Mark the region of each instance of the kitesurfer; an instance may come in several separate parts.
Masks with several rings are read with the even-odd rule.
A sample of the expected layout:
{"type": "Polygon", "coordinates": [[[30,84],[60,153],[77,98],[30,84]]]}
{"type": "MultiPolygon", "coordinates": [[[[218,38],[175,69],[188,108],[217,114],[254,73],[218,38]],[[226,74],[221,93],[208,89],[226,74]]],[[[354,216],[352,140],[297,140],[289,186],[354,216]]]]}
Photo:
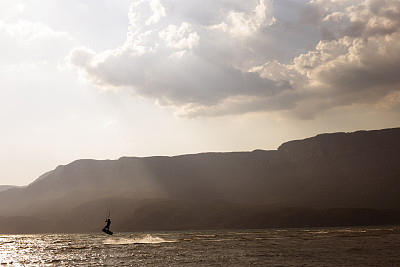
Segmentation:
{"type": "Polygon", "coordinates": [[[103,228],[109,230],[111,222],[110,218],[107,218],[105,222],[107,223],[105,227],[103,228]]]}

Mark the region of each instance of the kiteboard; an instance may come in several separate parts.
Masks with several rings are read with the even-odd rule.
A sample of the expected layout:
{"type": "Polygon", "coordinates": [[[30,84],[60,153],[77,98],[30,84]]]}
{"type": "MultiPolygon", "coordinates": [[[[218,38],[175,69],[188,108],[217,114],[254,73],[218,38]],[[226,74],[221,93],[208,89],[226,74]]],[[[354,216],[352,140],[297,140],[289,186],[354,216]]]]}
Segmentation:
{"type": "Polygon", "coordinates": [[[107,234],[112,235],[113,235],[113,232],[106,228],[103,228],[102,231],[107,234]]]}

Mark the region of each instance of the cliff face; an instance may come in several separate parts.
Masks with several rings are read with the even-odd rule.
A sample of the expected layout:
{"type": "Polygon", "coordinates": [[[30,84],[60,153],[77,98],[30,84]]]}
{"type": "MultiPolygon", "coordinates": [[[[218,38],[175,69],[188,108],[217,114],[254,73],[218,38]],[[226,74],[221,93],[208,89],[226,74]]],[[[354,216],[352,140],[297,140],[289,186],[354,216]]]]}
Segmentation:
{"type": "MultiPolygon", "coordinates": [[[[99,227],[96,222],[101,224],[107,210],[112,209],[116,224],[122,230],[205,229],[223,227],[264,227],[286,225],[283,218],[292,222],[297,217],[309,216],[311,221],[300,225],[319,226],[329,217],[331,222],[351,209],[400,209],[400,128],[383,130],[348,133],[322,134],[312,138],[284,143],[275,151],[263,151],[224,153],[208,153],[170,157],[124,158],[113,161],[79,160],[65,166],[60,166],[42,176],[27,187],[10,189],[0,193],[0,224],[0,229],[7,229],[8,225],[13,225],[11,232],[29,232],[23,223],[10,223],[31,216],[41,217],[41,224],[30,231],[94,231],[99,227]],[[305,212],[283,211],[277,213],[276,209],[286,209],[291,207],[300,207],[309,211],[305,212]],[[68,222],[70,217],[86,219],[74,226],[68,222]],[[314,208],[325,209],[332,212],[313,211],[309,214],[314,208]],[[225,213],[230,214],[226,218],[217,216],[225,213]],[[158,220],[170,222],[163,224],[158,220]],[[272,222],[270,216],[276,216],[272,222]],[[15,225],[21,225],[17,230],[15,225]]],[[[393,218],[389,215],[369,210],[361,214],[371,214],[378,218],[393,218]]]]}
{"type": "Polygon", "coordinates": [[[400,128],[375,131],[362,131],[348,134],[344,133],[325,134],[299,141],[293,141],[285,143],[278,148],[278,152],[291,164],[297,167],[297,178],[307,182],[303,183],[304,200],[298,199],[300,203],[305,205],[315,201],[321,204],[317,206],[364,207],[387,208],[400,208],[399,196],[396,192],[400,185],[400,128]]]}

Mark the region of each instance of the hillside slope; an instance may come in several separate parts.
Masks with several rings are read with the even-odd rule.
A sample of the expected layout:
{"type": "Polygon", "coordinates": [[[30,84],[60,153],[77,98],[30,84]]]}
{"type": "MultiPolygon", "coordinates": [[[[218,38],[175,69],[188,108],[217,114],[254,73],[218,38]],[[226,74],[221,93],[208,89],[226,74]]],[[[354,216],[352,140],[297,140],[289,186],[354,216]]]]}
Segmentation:
{"type": "Polygon", "coordinates": [[[257,150],[252,152],[208,153],[170,157],[124,158],[117,160],[79,160],[46,173],[27,187],[15,188],[0,192],[0,228],[5,232],[26,232],[28,226],[17,221],[29,217],[40,218],[44,222],[30,231],[39,232],[48,230],[55,232],[67,232],[96,231],[101,225],[107,210],[113,209],[113,227],[119,227],[120,231],[182,229],[242,228],[314,225],[324,225],[326,220],[339,224],[354,223],[387,223],[400,222],[398,211],[400,207],[400,128],[346,133],[321,134],[315,137],[283,143],[276,151],[257,150]],[[353,213],[357,218],[347,216],[353,213]],[[218,217],[220,213],[227,216],[218,217]]]}

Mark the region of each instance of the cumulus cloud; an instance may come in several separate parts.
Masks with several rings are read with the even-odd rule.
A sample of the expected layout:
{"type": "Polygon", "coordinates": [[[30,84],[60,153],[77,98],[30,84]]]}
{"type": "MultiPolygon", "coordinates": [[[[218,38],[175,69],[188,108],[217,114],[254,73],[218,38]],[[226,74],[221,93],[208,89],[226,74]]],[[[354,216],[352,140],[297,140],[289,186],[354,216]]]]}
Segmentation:
{"type": "Polygon", "coordinates": [[[96,53],[86,48],[77,48],[70,53],[69,60],[88,80],[102,88],[110,88],[121,87],[133,89],[136,94],[156,99],[160,105],[176,106],[181,109],[181,114],[191,114],[191,108],[210,107],[218,105],[227,99],[243,96],[252,97],[266,97],[291,88],[289,83],[261,77],[259,73],[249,71],[247,67],[235,65],[236,52],[248,52],[245,42],[249,36],[260,34],[261,29],[271,24],[273,20],[270,1],[253,1],[254,5],[251,10],[238,10],[240,6],[228,11],[217,24],[209,25],[184,20],[168,19],[168,10],[163,7],[159,1],[138,1],[131,6],[129,14],[130,24],[127,41],[115,50],[96,53]],[[237,42],[233,47],[228,47],[225,42],[229,39],[232,43],[237,42]],[[214,41],[218,36],[224,36],[221,40],[214,41]]]}
{"type": "Polygon", "coordinates": [[[165,41],[166,46],[170,48],[176,48],[182,50],[191,49],[198,44],[199,40],[199,36],[196,32],[192,32],[191,25],[184,21],[179,27],[175,25],[170,25],[159,33],[160,38],[165,41]]]}
{"type": "Polygon", "coordinates": [[[230,1],[220,0],[202,5],[198,0],[184,1],[139,0],[133,3],[128,14],[130,23],[126,42],[116,49],[97,53],[87,48],[75,48],[68,57],[70,64],[76,68],[81,75],[98,87],[107,89],[122,88],[132,90],[135,94],[154,99],[160,106],[175,106],[179,115],[188,117],[229,115],[251,112],[283,112],[290,116],[308,119],[321,112],[338,107],[352,105],[376,105],[381,101],[393,103],[397,99],[400,82],[400,1],[351,0],[312,0],[302,9],[298,10],[299,22],[321,30],[321,41],[308,52],[298,55],[288,64],[280,63],[279,54],[275,60],[267,60],[270,27],[279,22],[274,16],[272,0],[248,1],[230,1]],[[193,7],[199,8],[196,16],[193,7]],[[387,100],[393,94],[394,100],[387,100]]]}
{"type": "MultiPolygon", "coordinates": [[[[2,54],[2,62],[0,62],[0,66],[3,65],[7,66],[15,64],[19,64],[25,61],[46,61],[57,60],[56,54],[60,54],[65,53],[62,48],[66,49],[66,42],[72,41],[72,37],[66,32],[54,30],[54,29],[40,22],[34,22],[19,18],[13,21],[1,20],[0,18],[0,50],[8,52],[2,54]]],[[[18,4],[16,8],[20,8],[18,4]]]]}
{"type": "Polygon", "coordinates": [[[240,12],[232,10],[228,12],[224,21],[219,24],[211,26],[211,29],[219,29],[225,32],[228,32],[233,35],[242,35],[247,36],[253,34],[258,31],[261,27],[273,24],[274,21],[272,3],[264,1],[260,1],[258,5],[254,9],[252,13],[240,12]]]}
{"type": "Polygon", "coordinates": [[[313,15],[307,19],[300,18],[302,22],[316,24],[321,30],[322,39],[314,49],[295,58],[292,64],[280,64],[276,62],[268,62],[257,68],[263,77],[278,77],[282,79],[290,80],[295,89],[290,96],[293,103],[292,108],[286,111],[295,116],[308,119],[323,111],[342,106],[359,105],[367,105],[376,106],[380,102],[390,102],[392,106],[398,99],[397,94],[400,90],[400,16],[400,1],[322,1],[316,0],[309,3],[305,10],[301,12],[301,16],[313,15]],[[330,29],[336,38],[325,39],[323,33],[323,29],[330,29]]]}

